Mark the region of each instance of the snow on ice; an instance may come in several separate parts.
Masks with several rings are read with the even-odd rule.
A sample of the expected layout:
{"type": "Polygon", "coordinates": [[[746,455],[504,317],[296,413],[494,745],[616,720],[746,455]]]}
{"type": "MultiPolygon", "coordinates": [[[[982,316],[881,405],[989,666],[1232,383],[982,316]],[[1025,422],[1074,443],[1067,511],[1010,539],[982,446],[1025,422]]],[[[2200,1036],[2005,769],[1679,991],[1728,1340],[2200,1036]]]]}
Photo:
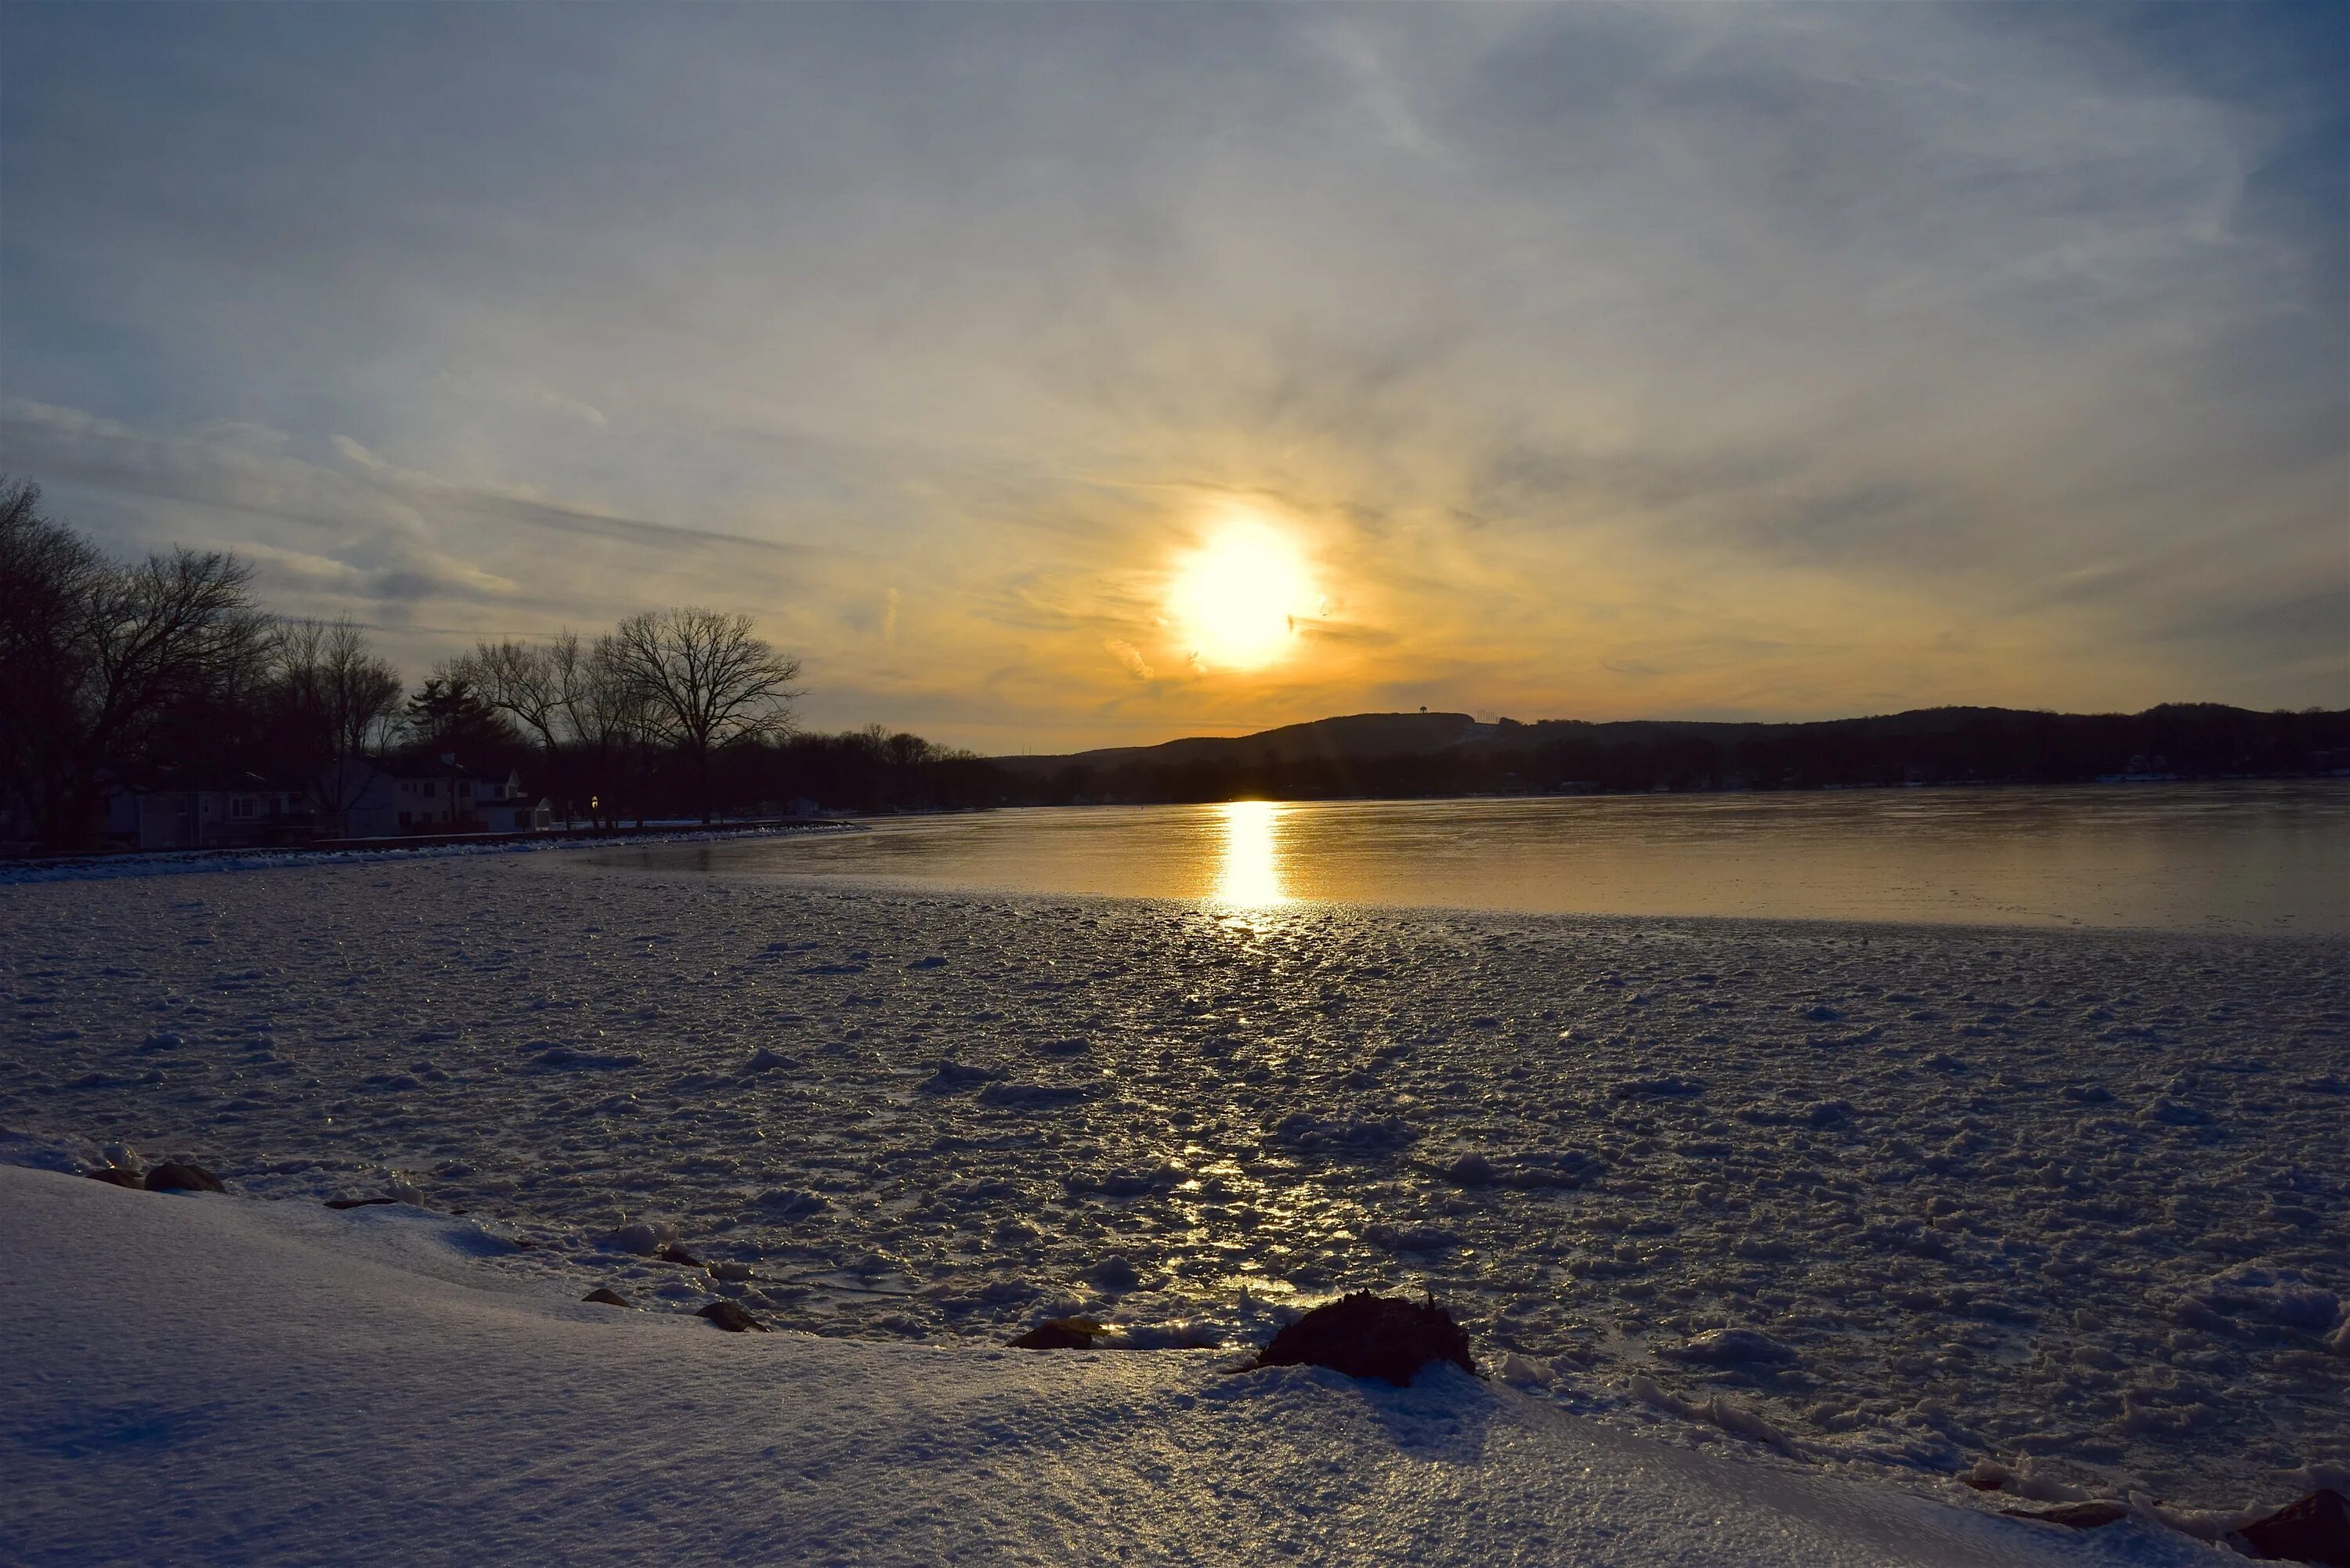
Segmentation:
{"type": "Polygon", "coordinates": [[[1782,1463],[1746,1462],[1662,1445],[1440,1366],[1402,1389],[1300,1366],[1232,1376],[1215,1350],[1092,1354],[967,1349],[717,1331],[696,1317],[570,1301],[549,1282],[490,1272],[512,1240],[412,1208],[324,1209],[124,1190],[58,1173],[0,1168],[0,1295],[13,1353],[0,1364],[0,1539],[19,1568],[118,1563],[232,1564],[726,1562],[1255,1564],[1263,1562],[1733,1565],[1743,1568],[2210,1563],[2211,1551],[2144,1516],[2084,1533],[1782,1463]],[[127,1264],[93,1280],[94,1258],[127,1264]]]}
{"type": "Polygon", "coordinates": [[[307,865],[167,882],[98,880],[0,888],[0,1159],[64,1168],[123,1151],[195,1158],[247,1198],[399,1196],[481,1222],[515,1244],[467,1262],[517,1287],[611,1288],[669,1316],[733,1300],[771,1325],[839,1339],[995,1345],[1045,1316],[1090,1315],[1142,1342],[1261,1344],[1287,1313],[1352,1288],[1436,1293],[1458,1312],[1523,1399],[1604,1428],[1964,1490],[1943,1479],[1986,1461],[2045,1484],[2219,1506],[2293,1496],[2291,1476],[2344,1465],[2350,1263],[2350,1003],[2339,940],[1489,916],[1309,907],[1252,913],[1170,903],[927,893],[619,871],[547,854],[307,865]],[[676,1241],[724,1275],[661,1261],[676,1241]]]}

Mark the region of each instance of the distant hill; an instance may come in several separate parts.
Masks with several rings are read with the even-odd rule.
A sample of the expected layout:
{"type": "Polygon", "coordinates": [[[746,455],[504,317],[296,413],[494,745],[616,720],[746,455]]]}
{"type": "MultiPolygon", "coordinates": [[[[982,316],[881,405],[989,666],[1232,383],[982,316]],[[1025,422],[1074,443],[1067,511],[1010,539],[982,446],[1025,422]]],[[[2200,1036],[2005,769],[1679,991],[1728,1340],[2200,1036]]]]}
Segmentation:
{"type": "Polygon", "coordinates": [[[2302,774],[2350,769],[2350,711],[2261,712],[2215,704],[2167,704],[2136,714],[2074,715],[1981,707],[1948,707],[1803,723],[1677,721],[1479,721],[1465,713],[1372,713],[1335,717],[1237,737],[1191,737],[1148,746],[993,759],[1013,798],[1030,800],[1201,800],[1258,793],[1293,797],[1643,790],[1782,789],[1835,785],[2302,774]]]}
{"type": "Polygon", "coordinates": [[[993,759],[1001,767],[1022,772],[1056,771],[1072,764],[1094,768],[1127,765],[1192,765],[1205,763],[1255,764],[1427,754],[1457,747],[1496,725],[1482,725],[1468,713],[1363,713],[1294,724],[1240,737],[1191,737],[1144,747],[1105,748],[1065,755],[1025,755],[993,759]]]}

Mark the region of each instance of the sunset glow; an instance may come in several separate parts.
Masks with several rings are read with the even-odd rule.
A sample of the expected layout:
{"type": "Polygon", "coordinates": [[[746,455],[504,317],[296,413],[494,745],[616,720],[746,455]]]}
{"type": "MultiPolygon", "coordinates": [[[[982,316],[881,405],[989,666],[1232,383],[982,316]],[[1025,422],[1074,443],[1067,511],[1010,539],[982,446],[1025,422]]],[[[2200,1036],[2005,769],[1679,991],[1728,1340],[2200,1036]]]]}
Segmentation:
{"type": "Polygon", "coordinates": [[[1252,518],[1229,524],[1184,563],[1169,598],[1169,609],[1179,631],[1198,660],[1208,667],[1246,670],[1262,668],[1286,657],[1295,646],[1298,620],[1315,612],[1315,586],[1300,552],[1288,536],[1252,518]]]}

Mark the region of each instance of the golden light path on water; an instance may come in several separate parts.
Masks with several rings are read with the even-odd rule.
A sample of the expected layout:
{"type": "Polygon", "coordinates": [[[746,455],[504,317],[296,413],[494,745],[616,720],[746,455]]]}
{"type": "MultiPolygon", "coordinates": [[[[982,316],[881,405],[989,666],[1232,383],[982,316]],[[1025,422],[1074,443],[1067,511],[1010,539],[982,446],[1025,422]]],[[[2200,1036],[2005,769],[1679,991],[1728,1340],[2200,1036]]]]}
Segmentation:
{"type": "Polygon", "coordinates": [[[1254,800],[1226,802],[1218,808],[1221,831],[1221,857],[1211,902],[1235,909],[1253,910],[1275,908],[1293,901],[1284,888],[1284,858],[1281,828],[1284,808],[1280,803],[1254,800]]]}

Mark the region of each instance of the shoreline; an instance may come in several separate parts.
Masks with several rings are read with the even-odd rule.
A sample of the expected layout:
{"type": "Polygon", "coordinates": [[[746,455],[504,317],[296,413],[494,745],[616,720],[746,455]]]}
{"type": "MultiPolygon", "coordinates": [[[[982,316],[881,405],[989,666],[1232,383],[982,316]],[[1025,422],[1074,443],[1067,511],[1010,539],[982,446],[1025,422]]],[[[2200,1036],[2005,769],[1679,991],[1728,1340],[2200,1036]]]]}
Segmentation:
{"type": "Polygon", "coordinates": [[[438,856],[509,854],[567,848],[589,849],[627,845],[711,842],[864,830],[857,821],[831,817],[699,826],[659,825],[633,829],[563,829],[497,834],[416,835],[392,838],[331,840],[294,845],[213,847],[162,851],[126,850],[61,856],[0,858],[0,887],[47,882],[252,870],[319,863],[361,863],[429,858],[438,856]]]}

